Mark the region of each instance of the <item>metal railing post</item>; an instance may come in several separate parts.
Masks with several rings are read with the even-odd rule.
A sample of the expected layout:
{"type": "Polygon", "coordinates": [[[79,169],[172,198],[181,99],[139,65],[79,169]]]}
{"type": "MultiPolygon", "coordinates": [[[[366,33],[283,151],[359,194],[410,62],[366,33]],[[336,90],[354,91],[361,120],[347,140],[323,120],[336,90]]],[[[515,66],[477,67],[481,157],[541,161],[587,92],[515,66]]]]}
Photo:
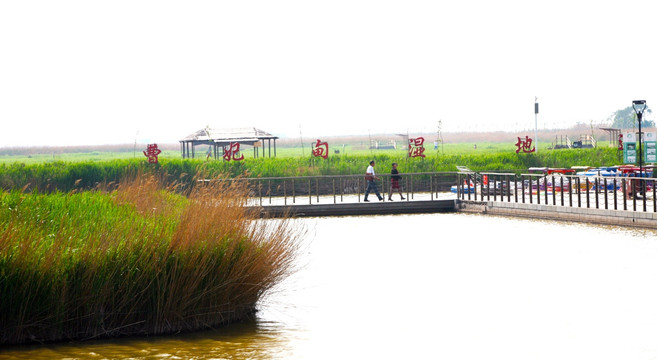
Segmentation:
{"type": "Polygon", "coordinates": [[[339,183],[340,188],[341,202],[344,202],[343,196],[344,198],[344,191],[343,178],[342,176],[338,179],[340,179],[340,185],[339,183]]]}
{"type": "Polygon", "coordinates": [[[654,179],[652,182],[653,200],[653,212],[657,212],[657,201],[656,197],[657,193],[654,179]]]}
{"type": "Polygon", "coordinates": [[[552,177],[552,203],[553,205],[557,205],[556,200],[556,188],[557,190],[554,174],[552,177]]]}
{"type": "Polygon", "coordinates": [[[408,184],[408,177],[404,177],[405,187],[407,194],[406,200],[409,201],[410,201],[409,189],[408,184]]]}
{"type": "Polygon", "coordinates": [[[333,195],[334,203],[335,204],[336,204],[336,200],[335,185],[335,178],[332,178],[333,195]]]}
{"type": "Polygon", "coordinates": [[[599,201],[598,197],[599,193],[599,186],[600,182],[598,177],[596,177],[595,180],[595,205],[597,210],[599,207],[599,201]]]}
{"type": "Polygon", "coordinates": [[[564,177],[562,176],[560,176],[560,192],[561,206],[564,206],[564,191],[563,187],[564,177]]]}
{"type": "MultiPolygon", "coordinates": [[[[487,192],[486,190],[487,197],[487,200],[490,201],[490,184],[491,182],[487,175],[485,175],[487,180],[485,185],[486,185],[487,192]]],[[[476,180],[476,177],[475,178],[476,180]]],[[[483,177],[482,178],[483,180],[483,177]]]]}
{"type": "Polygon", "coordinates": [[[432,202],[434,200],[433,185],[433,177],[434,176],[430,175],[430,186],[431,198],[432,202]]]}
{"type": "Polygon", "coordinates": [[[618,210],[617,207],[617,180],[615,177],[613,180],[613,191],[614,197],[613,195],[614,205],[614,210],[618,210]]]}
{"type": "Polygon", "coordinates": [[[413,174],[410,175],[411,189],[411,196],[414,200],[414,192],[413,183],[414,185],[413,178],[413,174]]]}
{"type": "Polygon", "coordinates": [[[568,177],[569,181],[568,192],[569,190],[569,206],[571,207],[573,206],[572,197],[573,177],[568,177]]]}
{"type": "Polygon", "coordinates": [[[648,211],[646,207],[646,194],[646,180],[643,176],[642,174],[638,174],[641,175],[641,180],[639,180],[639,184],[641,185],[641,196],[643,199],[643,212],[644,212],[648,211]]]}
{"type": "MultiPolygon", "coordinates": [[[[474,200],[476,201],[478,200],[477,195],[477,183],[478,185],[477,178],[477,174],[475,171],[472,175],[472,180],[474,195],[474,200]]],[[[479,185],[480,189],[480,196],[482,202],[484,200],[483,191],[483,185],[480,181],[479,185]]],[[[481,179],[481,175],[479,173],[480,177],[481,179]]]]}
{"type": "Polygon", "coordinates": [[[604,199],[605,205],[605,209],[608,209],[608,187],[607,178],[604,178],[604,195],[605,193],[604,199]]]}
{"type": "Polygon", "coordinates": [[[637,202],[636,204],[637,197],[636,184],[636,180],[632,179],[630,179],[631,188],[633,201],[633,211],[637,212],[637,202]]]}
{"type": "Polygon", "coordinates": [[[581,207],[581,180],[580,178],[576,178],[577,183],[577,187],[578,203],[578,207],[581,207]]]}
{"type": "Polygon", "coordinates": [[[624,177],[622,180],[621,178],[621,182],[623,197],[623,210],[627,210],[627,200],[626,202],[627,194],[626,180],[624,177]]]}
{"type": "Polygon", "coordinates": [[[360,177],[357,177],[357,187],[358,201],[360,204],[360,177]]]}
{"type": "Polygon", "coordinates": [[[590,208],[590,198],[589,194],[590,188],[590,183],[588,177],[586,179],[586,184],[585,182],[586,188],[586,207],[589,208],[590,208]]]}

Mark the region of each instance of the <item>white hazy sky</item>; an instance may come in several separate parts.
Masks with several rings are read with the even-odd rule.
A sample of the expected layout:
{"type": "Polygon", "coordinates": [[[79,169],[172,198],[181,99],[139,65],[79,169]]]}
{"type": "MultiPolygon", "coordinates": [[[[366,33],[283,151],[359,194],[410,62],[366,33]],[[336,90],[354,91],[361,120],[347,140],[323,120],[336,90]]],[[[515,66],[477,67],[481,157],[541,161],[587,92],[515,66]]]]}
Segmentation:
{"type": "Polygon", "coordinates": [[[302,1],[166,1],[112,0],[53,1],[0,0],[0,146],[111,144],[142,142],[172,143],[207,125],[218,127],[257,127],[283,137],[309,137],[354,134],[436,131],[440,119],[444,131],[503,130],[534,129],[534,96],[540,104],[539,129],[603,122],[615,111],[630,105],[633,99],[647,99],[648,105],[657,104],[657,1],[580,0],[364,1],[360,0],[302,1]]]}

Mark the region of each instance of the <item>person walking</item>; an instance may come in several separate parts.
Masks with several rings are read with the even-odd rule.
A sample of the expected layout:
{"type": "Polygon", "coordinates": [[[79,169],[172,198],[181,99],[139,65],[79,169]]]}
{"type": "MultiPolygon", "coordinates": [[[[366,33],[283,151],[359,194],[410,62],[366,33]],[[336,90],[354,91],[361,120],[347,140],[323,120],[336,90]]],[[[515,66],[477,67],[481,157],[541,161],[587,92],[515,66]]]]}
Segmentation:
{"type": "Polygon", "coordinates": [[[375,161],[371,160],[368,167],[366,171],[365,178],[367,182],[367,186],[364,197],[364,202],[369,202],[368,198],[369,192],[373,191],[381,202],[383,199],[379,192],[375,181],[378,179],[374,171],[375,161]]]}
{"type": "Polygon", "coordinates": [[[392,196],[394,190],[396,189],[398,192],[401,198],[401,200],[405,200],[405,198],[402,193],[400,188],[399,181],[401,178],[397,169],[398,164],[396,163],[392,163],[391,178],[391,182],[390,191],[388,199],[389,201],[393,201],[392,196]]]}

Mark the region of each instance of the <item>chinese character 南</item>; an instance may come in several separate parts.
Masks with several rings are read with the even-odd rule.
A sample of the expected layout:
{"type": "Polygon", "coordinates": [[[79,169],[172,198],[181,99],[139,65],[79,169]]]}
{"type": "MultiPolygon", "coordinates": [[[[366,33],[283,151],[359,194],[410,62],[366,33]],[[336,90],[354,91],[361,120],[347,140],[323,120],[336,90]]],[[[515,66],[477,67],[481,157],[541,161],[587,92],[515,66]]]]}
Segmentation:
{"type": "Polygon", "coordinates": [[[423,145],[424,141],[424,137],[416,137],[418,138],[413,138],[409,139],[409,149],[408,156],[412,158],[418,157],[422,157],[423,158],[427,156],[424,153],[425,149],[423,145]]]}
{"type": "Polygon", "coordinates": [[[532,147],[532,142],[533,140],[527,136],[526,135],[524,140],[519,137],[518,138],[518,142],[515,144],[517,147],[516,153],[519,153],[521,151],[524,153],[530,153],[535,152],[535,147],[532,147]]]}
{"type": "Polygon", "coordinates": [[[327,160],[328,156],[328,143],[324,142],[321,142],[318,138],[317,143],[313,145],[312,155],[316,157],[321,157],[327,160]]]}
{"type": "Polygon", "coordinates": [[[231,142],[229,146],[228,147],[224,146],[223,148],[224,152],[223,156],[224,160],[228,161],[232,160],[231,159],[235,161],[239,161],[244,159],[244,155],[238,156],[240,149],[240,144],[236,142],[236,143],[231,142]]]}
{"type": "Polygon", "coordinates": [[[160,151],[162,150],[158,149],[157,144],[148,144],[147,146],[147,150],[143,151],[144,155],[148,158],[148,162],[151,163],[158,163],[158,155],[162,152],[160,151]]]}

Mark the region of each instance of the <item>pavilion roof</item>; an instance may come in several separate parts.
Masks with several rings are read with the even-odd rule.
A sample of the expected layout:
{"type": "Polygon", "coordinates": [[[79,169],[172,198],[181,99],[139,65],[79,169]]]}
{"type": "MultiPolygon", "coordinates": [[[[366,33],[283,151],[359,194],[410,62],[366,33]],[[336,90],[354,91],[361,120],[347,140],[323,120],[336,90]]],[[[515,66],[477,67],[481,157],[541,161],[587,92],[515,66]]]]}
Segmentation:
{"type": "Polygon", "coordinates": [[[278,137],[254,127],[242,128],[212,128],[208,126],[193,133],[180,140],[182,142],[237,142],[241,141],[250,142],[266,139],[278,139],[278,137]]]}

